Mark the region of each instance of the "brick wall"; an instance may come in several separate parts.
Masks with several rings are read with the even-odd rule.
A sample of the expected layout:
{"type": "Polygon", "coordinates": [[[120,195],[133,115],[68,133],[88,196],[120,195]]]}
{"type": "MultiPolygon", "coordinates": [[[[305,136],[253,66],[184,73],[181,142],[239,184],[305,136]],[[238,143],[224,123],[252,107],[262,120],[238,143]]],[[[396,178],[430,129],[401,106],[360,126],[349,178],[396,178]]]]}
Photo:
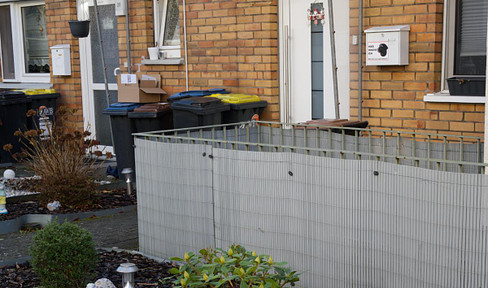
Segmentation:
{"type": "MultiPolygon", "coordinates": [[[[372,127],[392,128],[396,130],[421,130],[425,132],[449,133],[471,135],[482,135],[484,130],[484,104],[428,103],[422,99],[427,92],[436,92],[440,91],[441,76],[443,9],[443,0],[364,0],[364,29],[377,26],[410,25],[410,44],[409,65],[388,67],[366,66],[363,61],[363,119],[369,121],[372,127]]],[[[358,114],[358,46],[351,45],[351,118],[356,118],[358,114]]],[[[357,35],[358,29],[358,0],[350,0],[351,18],[351,35],[357,35]]]]}
{"type": "Polygon", "coordinates": [[[79,110],[76,114],[68,119],[63,125],[78,129],[83,129],[82,99],[81,92],[81,82],[79,48],[79,44],[77,39],[72,37],[69,27],[68,20],[75,20],[77,15],[76,10],[76,0],[45,0],[48,41],[48,47],[61,44],[71,44],[71,62],[72,76],[53,76],[51,72],[51,81],[54,89],[62,95],[57,104],[79,110]]]}
{"type": "MultiPolygon", "coordinates": [[[[209,0],[187,0],[186,4],[188,52],[189,90],[219,87],[224,87],[235,93],[257,94],[270,104],[262,116],[263,119],[279,120],[278,39],[278,14],[277,0],[225,0],[221,1],[209,0]]],[[[131,47],[133,63],[141,63],[141,56],[147,57],[147,47],[153,46],[153,22],[152,1],[131,0],[130,4],[131,38],[131,47]]],[[[185,65],[144,65],[140,70],[161,73],[163,80],[163,87],[169,95],[186,89],[185,65]]],[[[119,17],[119,44],[121,63],[126,62],[125,17],[119,17]]],[[[183,6],[180,0],[180,28],[182,44],[182,55],[184,55],[183,42],[183,6]]]]}
{"type": "MultiPolygon", "coordinates": [[[[271,120],[279,120],[278,37],[277,0],[225,0],[221,1],[207,0],[188,0],[186,9],[187,15],[187,22],[189,89],[201,89],[217,87],[224,87],[233,92],[240,93],[257,94],[270,104],[261,118],[271,120]]],[[[79,45],[77,40],[71,36],[67,21],[76,19],[76,0],[46,0],[46,10],[49,46],[60,44],[71,44],[72,76],[51,76],[51,81],[57,91],[61,93],[60,104],[81,110],[65,124],[75,128],[83,128],[79,45]]],[[[147,48],[153,46],[153,1],[129,0],[131,52],[133,65],[141,63],[142,57],[148,58],[147,48]]],[[[186,90],[185,65],[141,65],[141,71],[162,74],[163,88],[170,94],[186,90]]],[[[125,17],[117,17],[120,64],[123,72],[127,74],[127,68],[123,68],[127,58],[125,17]]],[[[181,40],[183,41],[183,6],[180,0],[180,24],[181,40]]],[[[182,41],[182,57],[185,56],[182,41]]]]}

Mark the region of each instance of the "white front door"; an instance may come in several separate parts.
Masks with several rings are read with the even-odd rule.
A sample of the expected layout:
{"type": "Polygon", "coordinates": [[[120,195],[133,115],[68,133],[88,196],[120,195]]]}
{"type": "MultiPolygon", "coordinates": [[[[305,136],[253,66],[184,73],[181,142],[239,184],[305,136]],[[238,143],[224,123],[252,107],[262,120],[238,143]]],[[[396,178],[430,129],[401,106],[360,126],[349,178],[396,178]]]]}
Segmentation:
{"type": "MultiPolygon", "coordinates": [[[[109,125],[109,120],[107,115],[103,115],[103,110],[107,107],[106,102],[106,95],[104,83],[103,68],[101,61],[101,55],[95,19],[95,10],[93,4],[93,0],[78,0],[77,4],[78,20],[90,20],[90,34],[85,38],[80,38],[80,59],[82,86],[83,114],[85,127],[88,127],[96,139],[100,141],[103,146],[112,146],[109,125]]],[[[118,32],[117,34],[117,19],[115,15],[115,0],[98,0],[99,16],[101,24],[101,31],[103,42],[110,99],[110,103],[117,102],[117,88],[116,79],[113,72],[115,68],[119,67],[118,32]]]]}
{"type": "MultiPolygon", "coordinates": [[[[280,0],[280,10],[280,100],[281,122],[296,123],[314,119],[331,118],[336,118],[335,108],[333,79],[332,72],[332,51],[330,43],[328,4],[326,0],[321,1],[313,0],[280,0]],[[323,7],[325,11],[325,18],[324,25],[313,23],[307,19],[307,10],[316,8],[319,10],[323,7]]],[[[333,0],[336,49],[337,57],[340,118],[349,118],[349,1],[339,0],[333,0]]]]}

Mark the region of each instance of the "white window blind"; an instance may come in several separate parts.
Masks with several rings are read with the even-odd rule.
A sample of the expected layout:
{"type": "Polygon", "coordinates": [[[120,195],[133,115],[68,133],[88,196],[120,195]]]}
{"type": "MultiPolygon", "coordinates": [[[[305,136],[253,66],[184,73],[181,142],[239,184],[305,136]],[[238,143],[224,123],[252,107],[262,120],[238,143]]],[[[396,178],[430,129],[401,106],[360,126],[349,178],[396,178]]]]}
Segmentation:
{"type": "Polygon", "coordinates": [[[458,35],[460,43],[459,50],[460,48],[459,54],[461,57],[468,56],[486,56],[486,41],[487,27],[488,5],[488,0],[462,0],[459,7],[460,9],[459,14],[460,18],[457,23],[459,31],[458,35]]]}

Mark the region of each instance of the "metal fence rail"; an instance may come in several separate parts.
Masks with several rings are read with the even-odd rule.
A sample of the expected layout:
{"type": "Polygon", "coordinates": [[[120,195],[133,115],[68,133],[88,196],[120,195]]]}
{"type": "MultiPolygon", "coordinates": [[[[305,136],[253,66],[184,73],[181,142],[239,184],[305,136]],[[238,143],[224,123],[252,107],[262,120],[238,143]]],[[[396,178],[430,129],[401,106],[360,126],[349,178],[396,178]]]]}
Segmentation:
{"type": "Polygon", "coordinates": [[[418,132],[352,128],[342,127],[321,127],[313,125],[270,122],[259,121],[233,124],[210,126],[135,134],[135,138],[150,139],[163,142],[184,143],[203,143],[213,145],[214,147],[235,150],[270,152],[290,152],[302,154],[345,159],[374,160],[442,171],[453,171],[467,173],[483,173],[487,164],[483,163],[483,147],[482,138],[473,136],[462,136],[443,134],[431,134],[418,132]]]}
{"type": "MultiPolygon", "coordinates": [[[[401,159],[406,161],[405,165],[397,165],[398,154],[392,155],[381,145],[366,152],[361,150],[368,146],[369,140],[364,143],[343,141],[348,135],[334,133],[330,142],[313,147],[311,143],[300,145],[298,141],[310,141],[308,137],[299,137],[305,130],[275,127],[243,125],[232,129],[161,132],[137,135],[135,141],[138,199],[138,211],[140,251],[158,257],[182,256],[185,251],[195,251],[208,246],[225,247],[234,243],[271,255],[278,261],[287,261],[293,268],[302,271],[300,286],[312,288],[335,287],[488,287],[488,177],[484,175],[442,171],[442,164],[456,164],[466,168],[468,164],[441,159],[409,156],[401,159]],[[412,160],[424,163],[426,159],[431,159],[430,164],[441,163],[440,171],[408,165],[412,160]],[[338,149],[334,146],[347,147],[357,143],[358,150],[338,149]],[[284,139],[279,144],[273,143],[277,138],[284,139]],[[265,129],[273,130],[266,135],[262,133],[265,129]]],[[[434,142],[427,142],[426,149],[433,153],[434,142]]],[[[451,148],[441,142],[440,153],[451,148]]],[[[485,167],[466,161],[461,161],[477,167],[485,167]]],[[[467,156],[466,148],[459,148],[467,156]]]]}

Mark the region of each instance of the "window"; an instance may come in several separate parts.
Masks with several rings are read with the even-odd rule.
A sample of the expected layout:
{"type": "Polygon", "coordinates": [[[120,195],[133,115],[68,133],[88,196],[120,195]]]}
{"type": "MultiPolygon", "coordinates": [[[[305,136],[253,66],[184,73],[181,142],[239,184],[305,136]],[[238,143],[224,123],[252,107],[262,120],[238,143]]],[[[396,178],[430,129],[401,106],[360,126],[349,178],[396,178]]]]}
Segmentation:
{"type": "Polygon", "coordinates": [[[1,69],[4,82],[19,82],[48,83],[50,79],[49,49],[47,39],[47,31],[45,5],[39,2],[17,2],[0,6],[0,43],[1,69]]]}
{"type": "Polygon", "coordinates": [[[10,6],[0,6],[0,61],[2,65],[1,69],[2,73],[2,78],[5,80],[11,80],[15,79],[15,74],[14,59],[13,50],[11,22],[10,11],[10,6]]]}
{"type": "Polygon", "coordinates": [[[179,9],[179,0],[154,0],[154,21],[155,45],[160,48],[160,51],[165,54],[166,58],[181,58],[180,43],[179,9]]]}
{"type": "Polygon", "coordinates": [[[49,60],[49,53],[47,41],[47,35],[45,9],[45,5],[39,5],[35,6],[21,7],[22,15],[23,40],[24,64],[24,73],[50,73],[49,60]]]}
{"type": "Polygon", "coordinates": [[[443,70],[444,80],[442,84],[442,89],[448,91],[446,80],[447,78],[457,76],[484,76],[486,73],[486,53],[487,29],[488,7],[488,1],[482,0],[450,0],[445,1],[444,36],[444,47],[443,70]]]}

